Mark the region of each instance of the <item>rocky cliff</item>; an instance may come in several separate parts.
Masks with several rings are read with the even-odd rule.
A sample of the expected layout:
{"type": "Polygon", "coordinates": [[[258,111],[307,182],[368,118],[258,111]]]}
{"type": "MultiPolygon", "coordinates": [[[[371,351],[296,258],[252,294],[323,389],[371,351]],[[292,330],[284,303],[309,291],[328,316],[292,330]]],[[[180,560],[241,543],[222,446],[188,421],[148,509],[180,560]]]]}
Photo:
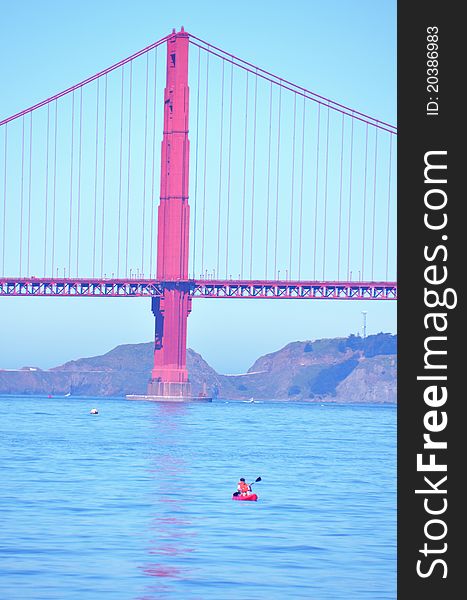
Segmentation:
{"type": "Polygon", "coordinates": [[[381,333],[364,339],[356,336],[291,343],[278,351],[259,358],[245,375],[225,377],[233,388],[230,394],[232,398],[240,395],[247,397],[315,401],[391,403],[396,402],[396,379],[397,373],[396,336],[381,333]]]}
{"type": "MultiPolygon", "coordinates": [[[[207,391],[216,396],[235,399],[275,399],[295,401],[390,403],[396,402],[397,337],[381,333],[364,339],[356,336],[290,343],[276,352],[260,357],[244,375],[221,375],[209,366],[200,355],[189,348],[187,355],[187,365],[194,394],[198,394],[206,385],[207,391]]],[[[78,359],[48,370],[26,367],[16,371],[0,370],[0,394],[31,394],[93,396],[123,396],[127,394],[145,393],[148,378],[152,365],[153,343],[121,345],[101,356],[78,359]]]]}

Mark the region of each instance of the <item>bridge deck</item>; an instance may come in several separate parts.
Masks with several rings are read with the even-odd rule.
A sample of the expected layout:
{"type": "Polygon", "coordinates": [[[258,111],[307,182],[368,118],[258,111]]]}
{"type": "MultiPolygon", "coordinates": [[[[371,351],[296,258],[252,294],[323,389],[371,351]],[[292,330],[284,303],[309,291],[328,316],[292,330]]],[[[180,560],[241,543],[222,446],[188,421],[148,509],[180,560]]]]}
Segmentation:
{"type": "Polygon", "coordinates": [[[397,300],[397,282],[311,281],[260,280],[194,280],[162,281],[150,279],[86,279],[32,278],[0,278],[0,296],[89,297],[153,297],[162,296],[166,288],[187,290],[195,298],[232,298],[255,299],[320,299],[397,300]]]}

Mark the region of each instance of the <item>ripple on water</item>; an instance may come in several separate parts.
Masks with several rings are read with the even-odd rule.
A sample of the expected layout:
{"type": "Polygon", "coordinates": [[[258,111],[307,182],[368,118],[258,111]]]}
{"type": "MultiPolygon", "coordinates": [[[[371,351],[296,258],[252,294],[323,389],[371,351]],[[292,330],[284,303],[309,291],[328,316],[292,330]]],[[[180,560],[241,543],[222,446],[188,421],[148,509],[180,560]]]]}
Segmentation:
{"type": "Polygon", "coordinates": [[[396,411],[392,406],[380,407],[271,403],[220,402],[177,406],[127,402],[123,399],[5,398],[0,398],[0,449],[2,530],[0,597],[33,600],[155,599],[168,598],[215,600],[242,597],[274,600],[286,597],[319,600],[393,600],[396,587],[396,411]],[[255,485],[259,502],[232,502],[231,495],[240,476],[252,482],[259,474],[263,480],[255,485]],[[99,418],[88,416],[90,406],[99,406],[99,418]]]}

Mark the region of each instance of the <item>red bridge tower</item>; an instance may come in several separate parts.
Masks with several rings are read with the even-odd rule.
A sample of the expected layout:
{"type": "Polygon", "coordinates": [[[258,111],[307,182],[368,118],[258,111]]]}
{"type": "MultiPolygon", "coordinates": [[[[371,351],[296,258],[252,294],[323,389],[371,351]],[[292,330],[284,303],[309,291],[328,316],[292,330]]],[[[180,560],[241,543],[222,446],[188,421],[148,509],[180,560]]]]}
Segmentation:
{"type": "Polygon", "coordinates": [[[161,182],[158,215],[157,280],[164,282],[164,294],[162,298],[156,297],[152,298],[152,310],[156,320],[155,335],[154,364],[148,388],[148,396],[191,400],[191,388],[186,367],[187,318],[191,310],[191,299],[188,281],[189,225],[190,210],[188,202],[189,174],[189,142],[188,137],[189,115],[188,60],[189,35],[182,30],[172,35],[167,42],[167,72],[164,96],[164,128],[161,153],[161,182]]]}

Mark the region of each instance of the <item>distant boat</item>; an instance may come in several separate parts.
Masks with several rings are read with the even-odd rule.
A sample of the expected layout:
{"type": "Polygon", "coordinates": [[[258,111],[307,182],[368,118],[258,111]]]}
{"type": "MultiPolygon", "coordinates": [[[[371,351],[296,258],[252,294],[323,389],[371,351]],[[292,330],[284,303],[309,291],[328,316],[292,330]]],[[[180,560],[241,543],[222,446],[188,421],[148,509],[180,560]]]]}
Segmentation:
{"type": "Polygon", "coordinates": [[[66,393],[64,397],[68,397],[71,396],[71,392],[68,392],[67,395],[66,393]]]}

